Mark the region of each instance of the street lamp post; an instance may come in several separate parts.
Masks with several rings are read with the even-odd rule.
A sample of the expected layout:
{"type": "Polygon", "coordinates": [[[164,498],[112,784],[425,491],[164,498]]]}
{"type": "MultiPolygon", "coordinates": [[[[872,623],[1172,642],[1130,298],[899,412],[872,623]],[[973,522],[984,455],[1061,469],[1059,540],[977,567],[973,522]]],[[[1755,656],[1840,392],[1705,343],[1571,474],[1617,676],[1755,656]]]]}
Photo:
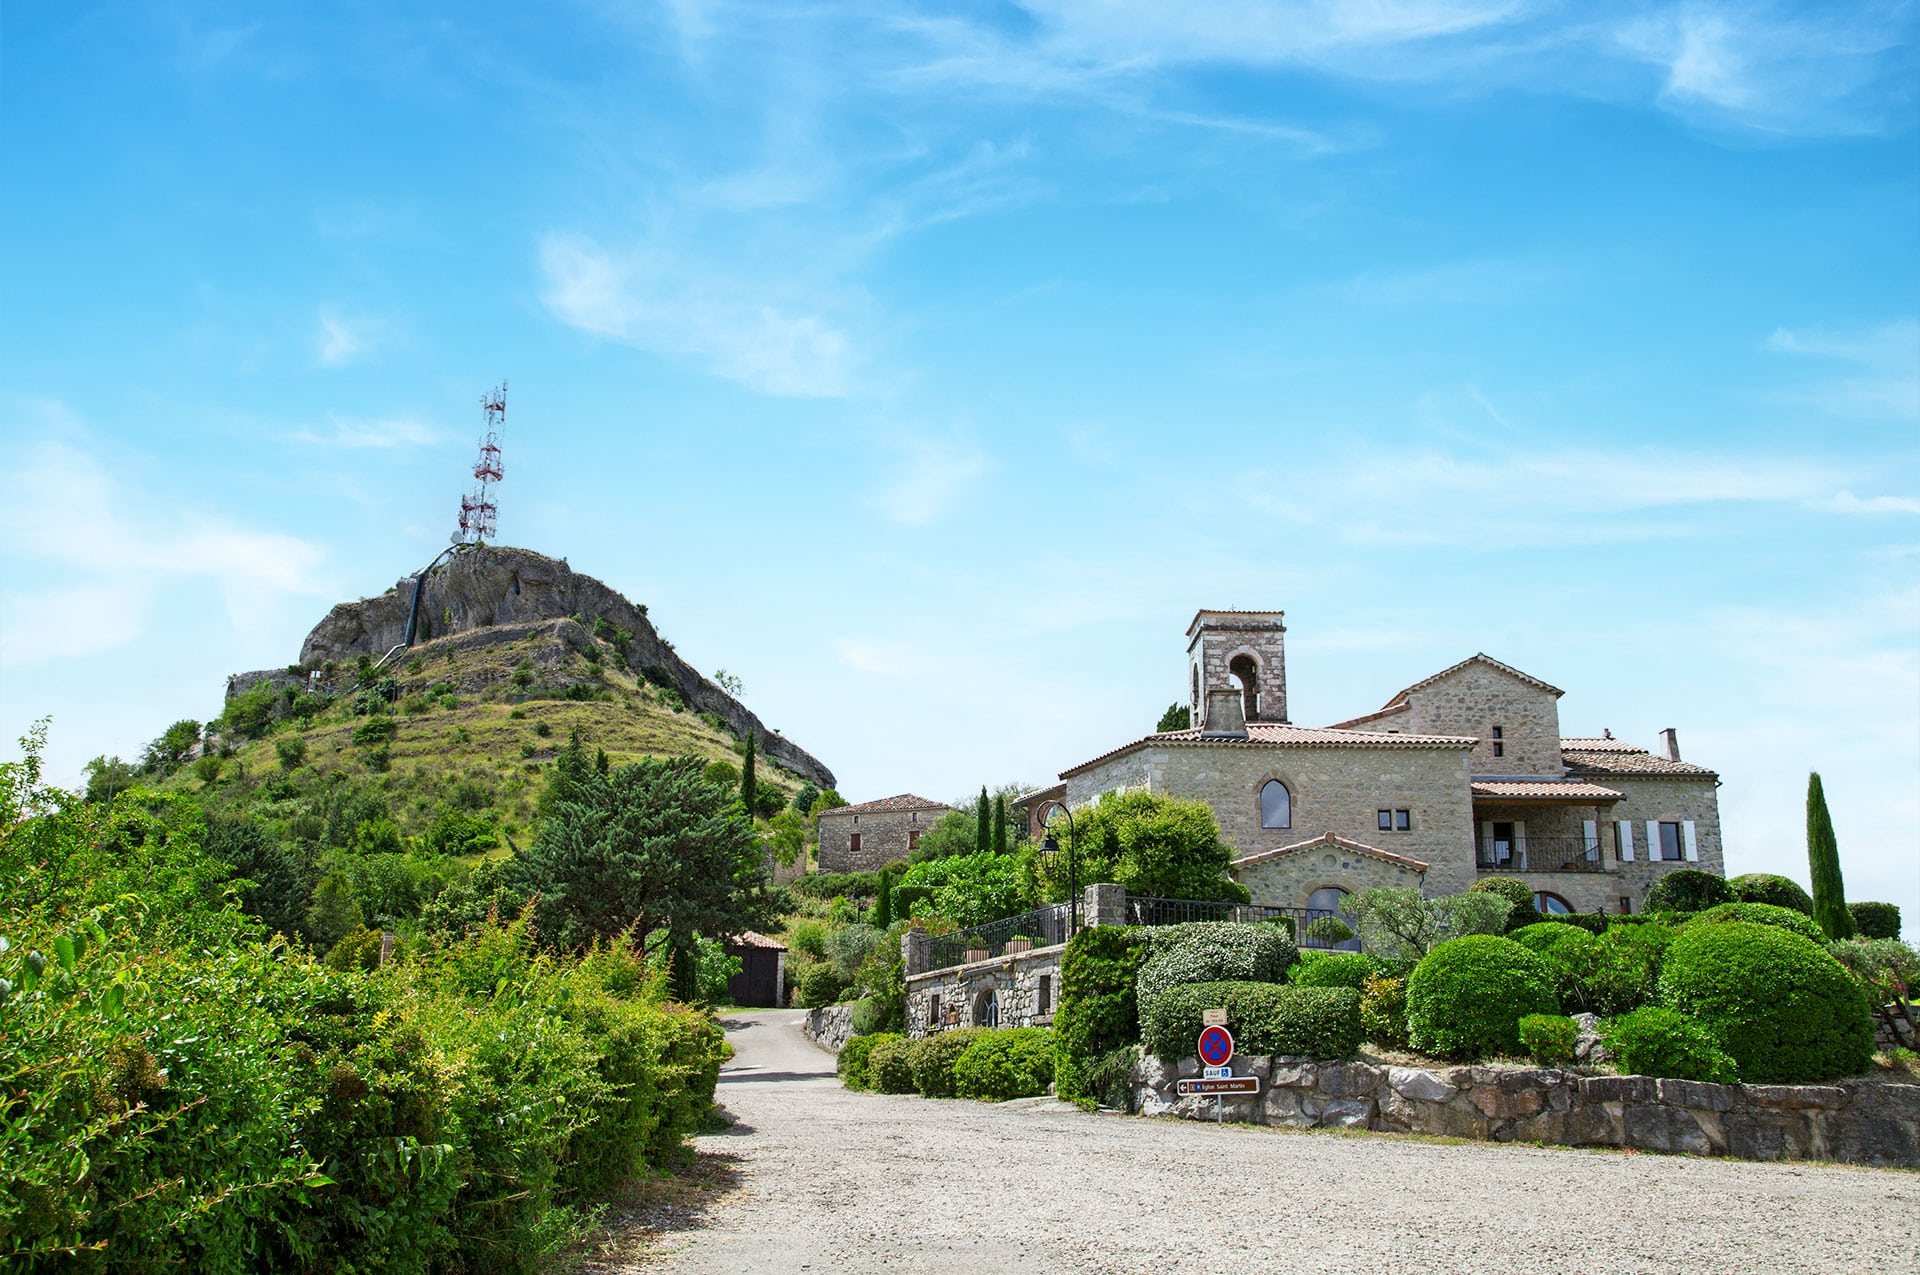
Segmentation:
{"type": "MultiPolygon", "coordinates": [[[[1080,900],[1077,876],[1077,838],[1070,810],[1063,801],[1053,800],[1043,810],[1042,824],[1044,829],[1050,821],[1051,811],[1048,807],[1055,807],[1066,816],[1069,836],[1067,854],[1069,877],[1069,895],[1070,919],[1069,940],[1078,930],[1079,904],[1080,900]]],[[[1049,827],[1041,843],[1041,852],[1050,855],[1060,853],[1060,847],[1049,827]]]]}

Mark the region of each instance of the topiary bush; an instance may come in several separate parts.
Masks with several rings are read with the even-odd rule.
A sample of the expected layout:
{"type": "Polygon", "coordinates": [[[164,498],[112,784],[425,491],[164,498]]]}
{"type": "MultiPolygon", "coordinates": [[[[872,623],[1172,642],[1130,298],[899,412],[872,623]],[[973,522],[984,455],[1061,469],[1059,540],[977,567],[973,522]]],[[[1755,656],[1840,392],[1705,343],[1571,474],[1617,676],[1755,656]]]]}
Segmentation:
{"type": "Polygon", "coordinates": [[[798,986],[801,1004],[808,1009],[816,1009],[835,1004],[846,985],[838,971],[832,965],[823,963],[810,966],[801,977],[798,986]]]}
{"type": "Polygon", "coordinates": [[[924,1098],[950,1098],[958,1095],[954,1066],[969,1047],[990,1029],[970,1027],[951,1029],[911,1041],[908,1047],[908,1061],[911,1068],[915,1088],[924,1098]]]}
{"type": "Polygon", "coordinates": [[[1728,885],[1734,901],[1767,904],[1791,909],[1810,917],[1813,909],[1811,895],[1795,881],[1781,875],[1765,873],[1747,873],[1729,880],[1728,885]]]}
{"type": "Polygon", "coordinates": [[[1101,926],[1084,929],[1073,937],[1062,956],[1060,1000],[1054,1016],[1056,1050],[1055,1085],[1057,1096],[1089,1109],[1111,1096],[1096,1089],[1089,1080],[1089,1070],[1098,1060],[1140,1039],[1135,983],[1148,950],[1140,929],[1101,926]]]}
{"type": "Polygon", "coordinates": [[[1156,998],[1143,1021],[1144,1048],[1166,1060],[1191,1054],[1203,1025],[1203,1010],[1225,1007],[1238,1052],[1255,1055],[1297,1055],[1333,1059],[1352,1057],[1360,1042],[1359,992],[1349,988],[1299,988],[1259,982],[1228,981],[1173,987],[1156,998]]]}
{"type": "Polygon", "coordinates": [[[1506,899],[1513,905],[1506,921],[1508,932],[1537,923],[1543,918],[1534,901],[1535,890],[1523,880],[1510,877],[1493,876],[1480,879],[1470,888],[1469,893],[1490,893],[1506,899]]]}
{"type": "Polygon", "coordinates": [[[1660,1006],[1646,1006],[1602,1023],[1601,1037],[1622,1073],[1733,1084],[1737,1075],[1733,1059],[1718,1046],[1710,1032],[1683,1014],[1660,1006]]]}
{"type": "Polygon", "coordinates": [[[1672,943],[1659,980],[1664,1005],[1694,1018],[1734,1060],[1740,1079],[1748,1083],[1813,1083],[1860,1072],[1873,1055],[1874,1033],[1864,992],[1854,978],[1822,946],[1780,927],[1738,921],[1684,928],[1672,943]]]}
{"type": "Polygon", "coordinates": [[[903,1036],[884,1040],[874,1045],[869,1052],[867,1067],[868,1087],[876,1092],[894,1094],[909,1094],[917,1092],[910,1060],[910,1049],[913,1042],[903,1036]]]}
{"type": "Polygon", "coordinates": [[[1226,922],[1201,922],[1150,933],[1147,938],[1151,950],[1136,979],[1136,996],[1143,1023],[1155,997],[1174,986],[1222,981],[1281,982],[1300,956],[1292,938],[1277,926],[1226,922]]]}
{"type": "Polygon", "coordinates": [[[988,1031],[972,1042],[952,1066],[957,1096],[984,1101],[995,1101],[1043,1095],[1053,1078],[1054,1041],[1052,1032],[1046,1028],[1030,1027],[988,1031]]]}
{"type": "Polygon", "coordinates": [[[1530,1014],[1558,1014],[1553,967],[1526,946],[1501,936],[1469,935],[1441,944],[1419,961],[1408,982],[1408,1021],[1412,1046],[1420,1051],[1451,1058],[1471,1058],[1519,1052],[1518,1020],[1530,1014]]]}
{"type": "Polygon", "coordinates": [[[1712,873],[1696,869],[1680,869],[1665,873],[1646,894],[1643,912],[1698,912],[1735,899],[1727,880],[1712,873]]]}
{"type": "Polygon", "coordinates": [[[1772,925],[1791,931],[1816,943],[1825,943],[1825,937],[1810,915],[1785,907],[1762,903],[1732,902],[1718,905],[1700,913],[1686,923],[1688,927],[1736,922],[1772,925]]]}
{"type": "Polygon", "coordinates": [[[1528,948],[1548,962],[1554,969],[1556,991],[1564,1005],[1575,1004],[1591,1009],[1587,988],[1587,981],[1598,962],[1601,948],[1599,939],[1586,929],[1556,921],[1545,921],[1511,932],[1508,937],[1528,948]]]}
{"type": "Polygon", "coordinates": [[[1561,1015],[1533,1014],[1524,1017],[1518,1022],[1519,1041],[1536,1063],[1542,1066],[1550,1066],[1572,1061],[1578,1034],[1578,1026],[1571,1018],[1561,1015]]]}
{"type": "Polygon", "coordinates": [[[1406,978],[1370,973],[1361,987],[1360,1018],[1363,1033],[1369,1041],[1388,1048],[1405,1049],[1410,1045],[1406,1005],[1406,978]]]}
{"type": "Polygon", "coordinates": [[[1866,939],[1899,939],[1902,928],[1901,915],[1899,906],[1884,902],[1863,901],[1849,904],[1848,910],[1854,921],[1858,937],[1866,939]]]}
{"type": "Polygon", "coordinates": [[[836,1070],[846,1088],[860,1090],[871,1088],[870,1066],[872,1050],[890,1041],[905,1040],[904,1036],[895,1032],[851,1037],[842,1048],[836,1061],[836,1070]]]}
{"type": "Polygon", "coordinates": [[[1347,987],[1359,990],[1367,976],[1383,972],[1383,963],[1368,954],[1356,952],[1336,952],[1326,953],[1308,952],[1302,954],[1301,962],[1289,972],[1289,983],[1302,987],[1347,987]]]}
{"type": "Polygon", "coordinates": [[[1658,980],[1667,950],[1677,933],[1664,923],[1644,923],[1636,922],[1617,924],[1598,937],[1592,965],[1581,981],[1580,1003],[1603,1016],[1623,1014],[1653,1001],[1658,995],[1658,980]]]}

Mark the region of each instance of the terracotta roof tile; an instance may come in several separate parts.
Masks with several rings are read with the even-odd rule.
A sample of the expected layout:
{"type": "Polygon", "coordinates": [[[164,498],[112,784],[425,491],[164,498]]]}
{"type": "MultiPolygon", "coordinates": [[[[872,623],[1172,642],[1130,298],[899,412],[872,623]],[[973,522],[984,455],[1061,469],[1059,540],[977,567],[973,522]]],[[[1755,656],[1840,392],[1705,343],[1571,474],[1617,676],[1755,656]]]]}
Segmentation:
{"type": "Polygon", "coordinates": [[[1148,735],[1059,773],[1062,779],[1105,761],[1140,748],[1154,746],[1253,748],[1379,748],[1383,749],[1470,748],[1477,742],[1473,737],[1415,735],[1349,731],[1327,728],[1313,728],[1273,723],[1249,723],[1246,738],[1209,735],[1197,728],[1148,735]]]}
{"type": "Polygon", "coordinates": [[[901,794],[896,796],[835,808],[822,812],[822,817],[871,813],[935,809],[944,811],[950,808],[944,804],[911,794],[901,794]]]}
{"type": "Polygon", "coordinates": [[[1570,775],[1617,776],[1657,776],[1717,778],[1717,771],[1690,763],[1672,761],[1641,749],[1618,749],[1590,750],[1568,746],[1572,741],[1563,741],[1562,756],[1570,775]]]}
{"type": "Polygon", "coordinates": [[[1561,689],[1482,653],[1477,653],[1472,656],[1406,687],[1391,697],[1383,709],[1390,708],[1404,701],[1412,693],[1422,689],[1474,663],[1480,663],[1506,673],[1528,684],[1547,691],[1556,696],[1565,694],[1561,689]]]}
{"type": "Polygon", "coordinates": [[[1372,847],[1328,832],[1319,837],[1275,849],[1255,853],[1235,859],[1230,866],[1235,869],[1318,848],[1336,848],[1373,857],[1392,864],[1423,872],[1430,866],[1425,862],[1406,856],[1372,847]]]}
{"type": "Polygon", "coordinates": [[[734,946],[785,951],[787,946],[775,939],[752,931],[747,931],[729,940],[727,946],[734,946]]]}
{"type": "Polygon", "coordinates": [[[1563,737],[1560,742],[1563,749],[1590,752],[1648,752],[1645,748],[1608,736],[1599,738],[1587,737],[1563,737]]]}
{"type": "Polygon", "coordinates": [[[1624,793],[1574,779],[1561,780],[1544,778],[1539,780],[1472,780],[1470,786],[1473,797],[1516,799],[1589,800],[1612,802],[1621,799],[1624,793]]]}

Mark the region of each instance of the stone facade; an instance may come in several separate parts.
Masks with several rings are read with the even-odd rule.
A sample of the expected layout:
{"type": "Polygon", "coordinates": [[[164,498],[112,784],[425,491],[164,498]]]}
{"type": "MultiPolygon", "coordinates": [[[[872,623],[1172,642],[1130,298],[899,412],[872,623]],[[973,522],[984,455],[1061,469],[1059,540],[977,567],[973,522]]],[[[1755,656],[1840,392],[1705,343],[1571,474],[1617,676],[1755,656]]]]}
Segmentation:
{"type": "Polygon", "coordinates": [[[946,805],[908,794],[822,812],[818,819],[817,870],[830,873],[872,871],[887,864],[907,860],[919,837],[950,810],[946,805]]]}
{"type": "MultiPolygon", "coordinates": [[[[1281,1057],[1235,1058],[1234,1073],[1260,1077],[1262,1093],[1224,1098],[1224,1118],[1242,1122],[1300,1127],[1339,1127],[1577,1146],[1606,1146],[1768,1160],[1815,1159],[1880,1166],[1920,1167],[1920,1085],[1855,1081],[1823,1086],[1724,1085],[1637,1076],[1585,1076],[1554,1069],[1472,1066],[1431,1069],[1281,1057]]],[[[1141,1114],[1216,1119],[1216,1098],[1177,1095],[1176,1080],[1198,1076],[1200,1064],[1194,1057],[1171,1063],[1148,1056],[1135,1066],[1133,1104],[1141,1114]]]]}
{"type": "Polygon", "coordinates": [[[1279,851],[1242,858],[1232,868],[1233,878],[1248,888],[1253,903],[1300,908],[1308,907],[1315,892],[1332,886],[1348,893],[1374,887],[1422,887],[1425,869],[1415,861],[1380,855],[1363,846],[1329,835],[1279,851]]]}
{"type": "Polygon", "coordinates": [[[1485,656],[1476,656],[1403,690],[1378,713],[1340,724],[1345,728],[1392,733],[1464,736],[1476,739],[1469,757],[1475,775],[1563,775],[1557,701],[1564,692],[1485,656]]]}
{"type": "Polygon", "coordinates": [[[1051,1026],[1059,999],[1061,959],[1066,946],[1057,945],[906,977],[906,1034],[916,1037],[954,1027],[993,1025],[1004,1027],[1051,1026]]]}
{"type": "Polygon", "coordinates": [[[1283,612],[1198,611],[1188,630],[1188,649],[1191,721],[1196,728],[1209,729],[1209,696],[1218,692],[1233,692],[1240,698],[1240,721],[1287,722],[1283,612]]]}

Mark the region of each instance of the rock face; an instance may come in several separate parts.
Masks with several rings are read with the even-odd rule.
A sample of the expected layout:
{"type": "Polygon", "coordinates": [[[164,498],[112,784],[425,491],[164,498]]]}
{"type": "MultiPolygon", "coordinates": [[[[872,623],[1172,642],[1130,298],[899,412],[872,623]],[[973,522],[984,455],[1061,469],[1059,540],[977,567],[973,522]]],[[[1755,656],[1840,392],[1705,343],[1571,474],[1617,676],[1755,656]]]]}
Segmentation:
{"type": "MultiPolygon", "coordinates": [[[[460,552],[431,572],[422,591],[415,644],[492,629],[525,629],[579,616],[589,630],[599,618],[633,635],[626,659],[631,669],[657,684],[676,688],[691,710],[718,715],[741,737],[754,733],[761,752],[798,775],[826,788],[836,784],[832,772],[810,753],[767,729],[757,716],[694,669],[657,632],[643,610],[597,579],[572,571],[566,563],[522,548],[483,546],[460,552]]],[[[301,647],[299,666],[304,670],[321,669],[329,662],[349,663],[362,654],[378,658],[403,641],[416,579],[407,576],[381,596],[336,605],[310,633],[301,647]]],[[[246,675],[229,680],[229,695],[237,693],[262,675],[246,675]]]]}

